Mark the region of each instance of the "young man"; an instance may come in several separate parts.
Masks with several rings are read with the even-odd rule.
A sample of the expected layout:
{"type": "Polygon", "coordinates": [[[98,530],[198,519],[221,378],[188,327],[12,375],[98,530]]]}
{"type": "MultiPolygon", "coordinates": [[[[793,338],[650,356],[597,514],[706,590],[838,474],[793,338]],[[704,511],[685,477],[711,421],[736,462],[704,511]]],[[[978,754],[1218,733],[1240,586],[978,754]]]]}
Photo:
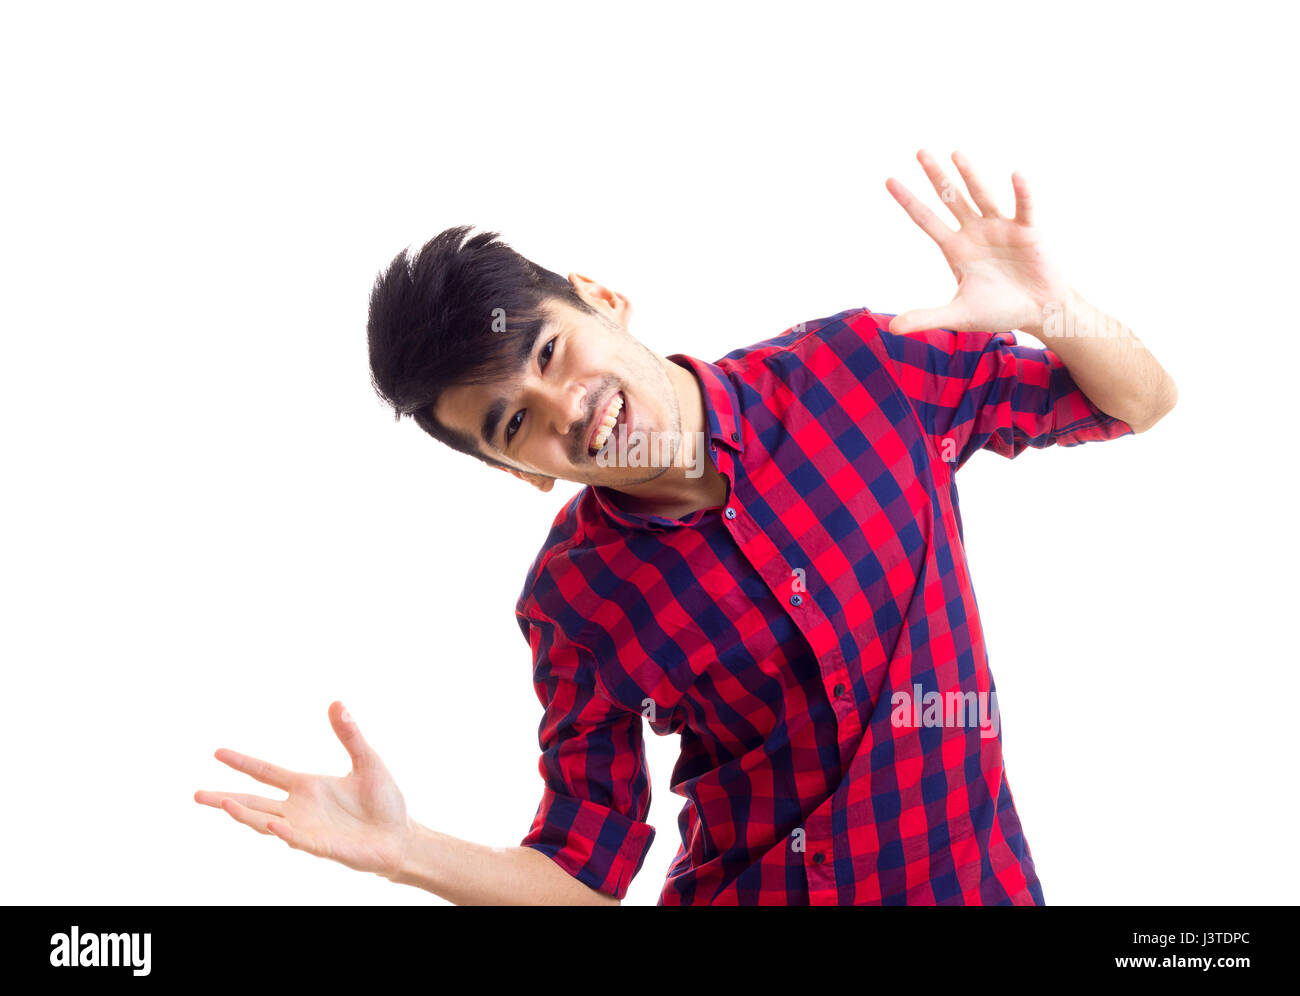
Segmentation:
{"type": "Polygon", "coordinates": [[[542,802],[520,847],[488,848],[435,832],[409,819],[399,789],[337,701],[329,715],[355,766],[344,779],[298,774],[225,750],[217,758],[289,793],[287,800],[201,791],[195,798],[291,845],[465,903],[614,903],[622,899],[653,841],[642,727],[682,737],[671,787],[687,800],[679,818],[681,841],[660,904],[1043,904],[1043,895],[1004,771],[996,699],[965,556],[954,474],[980,448],[1013,457],[1026,448],[1110,439],[1151,428],[1177,401],[1174,382],[1128,330],[1078,297],[1044,253],[1032,225],[1029,189],[1015,173],[1016,217],[1002,217],[962,156],[953,157],[979,212],[955,190],[927,152],[917,157],[961,227],[954,233],[894,180],[887,189],[941,248],[959,283],[949,306],[894,316],[856,307],[710,361],[654,354],[630,335],[627,298],[577,273],[565,280],[464,226],[443,232],[410,258],[400,254],[372,289],[368,340],[374,386],[390,404],[440,440],[548,492],[558,478],[588,485],[561,510],[518,599],[517,621],[533,652],[534,685],[545,712],[540,728],[542,802]],[[1014,328],[1048,341],[1049,350],[1015,344],[1014,328]]]}

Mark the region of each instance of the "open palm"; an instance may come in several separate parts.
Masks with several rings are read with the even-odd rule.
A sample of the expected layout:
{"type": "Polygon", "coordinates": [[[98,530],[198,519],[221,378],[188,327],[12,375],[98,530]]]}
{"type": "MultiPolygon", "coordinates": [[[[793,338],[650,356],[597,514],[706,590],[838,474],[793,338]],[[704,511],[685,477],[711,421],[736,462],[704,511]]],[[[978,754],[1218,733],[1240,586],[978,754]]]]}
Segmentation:
{"type": "Polygon", "coordinates": [[[218,749],[213,756],[236,770],[289,793],[287,798],[279,800],[241,793],[196,791],[194,801],[225,810],[236,820],[262,833],[277,836],[290,846],[341,863],[356,870],[391,876],[399,867],[410,826],[402,793],[376,753],[369,747],[340,701],[329,705],[330,723],[352,759],[353,771],[342,777],[298,773],[230,750],[218,749]]]}
{"type": "Polygon", "coordinates": [[[920,150],[916,156],[939,195],[960,224],[955,232],[891,176],[885,186],[921,229],[937,243],[959,284],[951,303],[937,308],[916,309],[899,314],[891,322],[889,331],[901,333],[937,327],[961,331],[1003,331],[1041,327],[1047,305],[1063,305],[1069,287],[1058,267],[1046,256],[1040,235],[1032,226],[1032,201],[1026,181],[1019,173],[1011,174],[1016,203],[1015,218],[1004,218],[965,157],[955,151],[952,157],[979,211],[975,210],[926,150],[920,150]]]}

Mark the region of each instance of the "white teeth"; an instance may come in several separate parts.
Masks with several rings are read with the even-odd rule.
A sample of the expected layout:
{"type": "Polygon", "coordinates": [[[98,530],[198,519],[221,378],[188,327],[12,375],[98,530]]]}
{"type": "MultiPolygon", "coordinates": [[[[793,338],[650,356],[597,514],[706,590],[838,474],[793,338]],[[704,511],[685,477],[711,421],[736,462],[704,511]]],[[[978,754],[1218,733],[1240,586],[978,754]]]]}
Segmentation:
{"type": "Polygon", "coordinates": [[[605,444],[616,423],[623,406],[623,400],[621,394],[616,394],[592,442],[592,449],[598,453],[605,444]]]}

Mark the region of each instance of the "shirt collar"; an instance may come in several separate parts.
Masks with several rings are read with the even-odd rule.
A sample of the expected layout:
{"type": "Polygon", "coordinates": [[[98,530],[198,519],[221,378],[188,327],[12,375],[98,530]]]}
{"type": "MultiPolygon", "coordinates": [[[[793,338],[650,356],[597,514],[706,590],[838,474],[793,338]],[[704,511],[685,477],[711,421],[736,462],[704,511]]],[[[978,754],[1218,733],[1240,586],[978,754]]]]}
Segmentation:
{"type": "MultiPolygon", "coordinates": [[[[683,354],[670,354],[667,359],[692,372],[702,389],[705,430],[710,440],[709,454],[716,460],[717,447],[722,446],[737,454],[743,452],[744,444],[740,403],[735,387],[724,371],[716,364],[683,354]]],[[[601,510],[616,523],[631,528],[657,528],[680,525],[682,521],[690,522],[701,513],[697,512],[680,521],[656,515],[647,515],[627,512],[615,506],[611,500],[608,489],[602,486],[589,486],[601,510]]]]}
{"type": "Polygon", "coordinates": [[[703,388],[704,414],[712,448],[721,443],[737,453],[743,452],[743,440],[739,399],[730,379],[718,365],[682,354],[671,354],[668,359],[693,372],[703,388]]]}

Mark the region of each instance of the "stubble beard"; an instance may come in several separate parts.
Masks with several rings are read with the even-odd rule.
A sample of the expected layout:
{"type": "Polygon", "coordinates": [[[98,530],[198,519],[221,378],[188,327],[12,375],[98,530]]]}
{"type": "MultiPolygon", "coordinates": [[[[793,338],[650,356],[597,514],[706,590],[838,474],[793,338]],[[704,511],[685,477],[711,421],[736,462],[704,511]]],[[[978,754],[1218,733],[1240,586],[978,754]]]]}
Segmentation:
{"type": "MultiPolygon", "coordinates": [[[[625,328],[606,320],[622,337],[631,341],[635,348],[635,361],[630,364],[633,384],[655,384],[662,397],[666,399],[670,410],[670,429],[658,431],[670,433],[672,452],[663,466],[649,466],[647,476],[632,480],[620,479],[615,482],[595,482],[617,489],[619,485],[632,486],[648,483],[660,477],[675,465],[680,455],[683,442],[681,428],[680,409],[675,391],[664,367],[655,354],[629,334],[625,328]]],[[[626,462],[626,450],[620,448],[619,459],[626,462]]],[[[631,468],[623,466],[607,469],[625,471],[631,468]]],[[[650,447],[652,454],[655,447],[650,447]]]]}

